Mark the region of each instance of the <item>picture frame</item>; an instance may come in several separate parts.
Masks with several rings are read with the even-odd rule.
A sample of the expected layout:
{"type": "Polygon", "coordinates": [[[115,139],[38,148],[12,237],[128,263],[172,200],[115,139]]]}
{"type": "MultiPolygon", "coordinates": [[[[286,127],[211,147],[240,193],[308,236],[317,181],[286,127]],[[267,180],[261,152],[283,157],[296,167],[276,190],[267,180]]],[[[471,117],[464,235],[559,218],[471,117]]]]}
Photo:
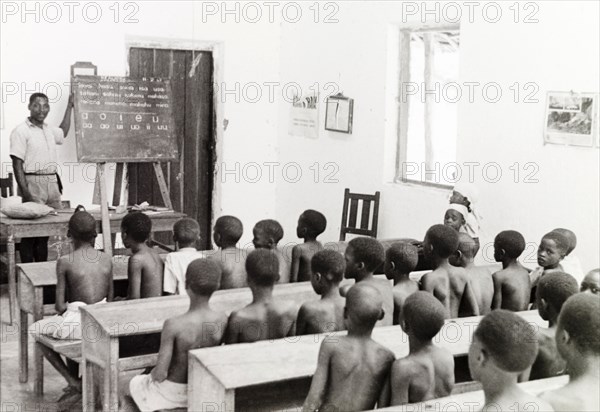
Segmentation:
{"type": "Polygon", "coordinates": [[[571,91],[567,92],[549,91],[547,95],[544,120],[544,144],[553,144],[586,147],[591,147],[598,146],[598,95],[594,93],[579,93],[571,91]]]}
{"type": "Polygon", "coordinates": [[[342,95],[343,94],[339,93],[328,97],[326,101],[325,130],[350,134],[352,133],[353,113],[353,99],[342,95]]]}

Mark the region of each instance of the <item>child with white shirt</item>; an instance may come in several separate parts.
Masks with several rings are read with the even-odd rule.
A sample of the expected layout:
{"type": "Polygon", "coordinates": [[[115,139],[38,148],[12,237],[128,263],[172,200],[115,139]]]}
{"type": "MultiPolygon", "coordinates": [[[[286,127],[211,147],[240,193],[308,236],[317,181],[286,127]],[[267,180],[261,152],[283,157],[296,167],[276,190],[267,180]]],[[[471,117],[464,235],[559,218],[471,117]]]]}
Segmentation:
{"type": "Polygon", "coordinates": [[[200,228],[198,223],[192,218],[182,218],[175,223],[173,229],[173,238],[175,242],[177,250],[167,255],[165,260],[163,288],[165,294],[173,294],[186,295],[185,279],[185,275],[188,265],[196,259],[204,257],[202,253],[196,249],[195,244],[200,237],[200,228]]]}

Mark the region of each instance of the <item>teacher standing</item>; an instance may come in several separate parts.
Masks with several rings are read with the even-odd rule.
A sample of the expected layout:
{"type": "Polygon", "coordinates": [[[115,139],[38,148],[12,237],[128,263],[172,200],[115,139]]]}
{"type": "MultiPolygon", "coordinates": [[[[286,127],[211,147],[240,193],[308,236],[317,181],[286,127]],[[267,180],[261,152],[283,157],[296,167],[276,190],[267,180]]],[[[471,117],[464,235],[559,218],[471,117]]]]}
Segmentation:
{"type": "MultiPolygon", "coordinates": [[[[69,132],[73,105],[73,95],[70,95],[63,119],[59,127],[51,126],[44,122],[50,110],[48,97],[42,93],[35,93],[30,96],[28,108],[30,116],[13,130],[10,136],[10,155],[16,180],[23,202],[34,202],[47,205],[56,209],[62,208],[61,200],[62,186],[57,170],[57,158],[56,145],[61,145],[69,132]]],[[[46,261],[48,256],[48,237],[22,238],[20,244],[21,263],[46,261]]]]}

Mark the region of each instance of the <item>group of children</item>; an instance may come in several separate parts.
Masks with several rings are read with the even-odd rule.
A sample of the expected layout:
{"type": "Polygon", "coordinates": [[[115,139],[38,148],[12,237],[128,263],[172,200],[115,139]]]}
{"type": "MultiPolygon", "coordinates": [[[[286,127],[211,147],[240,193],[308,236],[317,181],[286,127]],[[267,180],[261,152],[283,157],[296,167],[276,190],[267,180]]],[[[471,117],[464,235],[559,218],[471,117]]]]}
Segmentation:
{"type": "MultiPolygon", "coordinates": [[[[360,410],[432,399],[450,394],[454,384],[454,359],[449,352],[431,343],[447,319],[462,316],[485,315],[478,328],[468,357],[472,378],[482,381],[487,403],[528,402],[532,399],[515,385],[530,376],[541,378],[568,372],[572,379],[567,387],[543,397],[555,407],[560,403],[574,406],[573,394],[597,381],[599,312],[600,271],[591,271],[581,283],[581,290],[592,293],[578,295],[578,284],[560,265],[574,247],[574,234],[561,228],[544,235],[538,253],[539,268],[530,272],[517,261],[526,246],[522,235],[515,231],[503,231],[495,237],[494,257],[503,268],[492,274],[488,268],[474,265],[480,242],[447,219],[443,225],[433,225],[427,232],[422,245],[424,257],[433,268],[418,281],[409,278],[420,257],[416,246],[398,241],[385,249],[378,240],[361,236],[350,241],[343,254],[325,248],[316,238],[325,230],[326,220],[321,213],[308,209],[299,217],[297,235],[306,242],[293,248],[291,265],[277,247],[284,231],[276,220],[262,220],[253,227],[254,250],[248,254],[236,246],[244,231],[240,220],[232,216],[221,216],[215,223],[213,238],[219,250],[209,253],[197,251],[195,245],[200,236],[199,226],[193,219],[183,218],[173,227],[173,239],[178,249],[163,258],[147,244],[151,230],[151,220],[144,213],[130,213],[123,218],[121,230],[123,242],[132,252],[128,265],[128,299],[154,297],[166,294],[189,294],[190,311],[164,323],[157,365],[150,374],[136,376],[130,383],[130,395],[142,411],[187,406],[187,351],[197,348],[343,330],[349,331],[335,346],[323,343],[305,409],[360,410]],[[227,316],[210,310],[209,299],[218,288],[250,287],[254,301],[227,316]],[[400,325],[409,337],[410,355],[396,361],[392,352],[370,338],[374,326],[400,325]],[[273,299],[273,285],[292,281],[309,281],[321,300],[305,302],[300,308],[289,302],[273,299]],[[526,310],[531,303],[549,323],[549,329],[539,331],[536,338],[526,344],[508,332],[517,330],[527,337],[529,325],[511,311],[526,310]],[[374,274],[380,266],[392,284],[374,274]],[[344,278],[355,280],[354,285],[339,286],[344,278]],[[580,356],[596,361],[596,366],[580,361],[580,356]],[[223,328],[203,328],[206,322],[223,328]],[[579,319],[567,325],[563,319],[579,319]]],[[[89,257],[96,236],[94,220],[86,211],[77,211],[69,221],[69,232],[75,248],[57,261],[57,317],[47,318],[32,327],[60,338],[82,338],[77,326],[78,306],[113,300],[111,259],[98,250],[92,266],[89,257]]],[[[68,381],[67,398],[82,391],[73,362],[64,363],[57,353],[45,349],[44,354],[68,381]]]]}

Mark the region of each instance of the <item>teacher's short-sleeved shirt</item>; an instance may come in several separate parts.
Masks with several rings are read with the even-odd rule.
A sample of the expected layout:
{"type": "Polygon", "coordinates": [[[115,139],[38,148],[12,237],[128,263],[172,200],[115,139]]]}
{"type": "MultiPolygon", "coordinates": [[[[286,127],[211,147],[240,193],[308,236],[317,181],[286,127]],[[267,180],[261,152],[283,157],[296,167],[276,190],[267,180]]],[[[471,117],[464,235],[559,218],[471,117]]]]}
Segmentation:
{"type": "Polygon", "coordinates": [[[19,158],[23,160],[25,173],[47,173],[49,174],[57,172],[57,160],[56,145],[62,145],[64,140],[64,132],[58,127],[51,126],[44,123],[42,128],[35,125],[28,119],[27,119],[15,128],[10,135],[10,155],[19,158]]]}

